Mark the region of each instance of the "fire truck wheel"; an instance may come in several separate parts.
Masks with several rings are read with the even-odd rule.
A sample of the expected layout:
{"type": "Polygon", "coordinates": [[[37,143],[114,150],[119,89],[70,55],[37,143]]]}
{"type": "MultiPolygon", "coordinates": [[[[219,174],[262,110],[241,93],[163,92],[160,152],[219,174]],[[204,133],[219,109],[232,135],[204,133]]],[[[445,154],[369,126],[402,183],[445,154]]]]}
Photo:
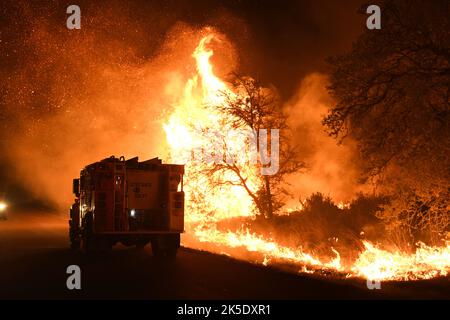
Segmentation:
{"type": "Polygon", "coordinates": [[[72,219],[70,220],[69,221],[69,233],[70,245],[71,249],[75,250],[80,248],[80,241],[79,241],[76,227],[75,227],[72,219]]]}
{"type": "Polygon", "coordinates": [[[101,237],[103,238],[98,238],[96,242],[97,246],[100,251],[108,251],[112,249],[112,242],[107,238],[101,237]]]}
{"type": "Polygon", "coordinates": [[[180,234],[174,234],[172,235],[166,236],[167,247],[166,252],[166,256],[170,258],[175,258],[177,253],[178,248],[180,247],[180,234]]]}
{"type": "Polygon", "coordinates": [[[150,242],[145,240],[144,240],[140,240],[136,242],[136,248],[140,250],[143,250],[145,246],[150,242]]]}
{"type": "Polygon", "coordinates": [[[166,249],[165,253],[165,257],[170,258],[175,258],[177,253],[177,249],[179,248],[174,247],[170,247],[172,248],[166,249]]]}
{"type": "Polygon", "coordinates": [[[151,240],[151,244],[153,256],[157,257],[161,257],[162,255],[162,250],[159,243],[158,238],[151,240]]]}
{"type": "Polygon", "coordinates": [[[90,235],[91,236],[84,237],[83,240],[83,248],[86,253],[100,253],[108,251],[112,249],[112,244],[109,240],[105,238],[97,237],[90,235]]]}
{"type": "Polygon", "coordinates": [[[93,240],[91,236],[84,235],[82,241],[82,248],[86,253],[90,253],[94,251],[94,238],[93,240]]]}
{"type": "Polygon", "coordinates": [[[87,253],[91,253],[91,252],[95,251],[95,242],[96,242],[93,236],[93,232],[92,227],[93,229],[92,222],[93,218],[91,213],[87,213],[84,219],[84,226],[83,231],[82,246],[83,250],[87,253]]]}
{"type": "Polygon", "coordinates": [[[152,252],[155,257],[164,258],[173,258],[177,255],[177,250],[180,244],[180,240],[179,233],[175,235],[171,235],[159,236],[155,238],[151,241],[152,245],[152,252]]]}

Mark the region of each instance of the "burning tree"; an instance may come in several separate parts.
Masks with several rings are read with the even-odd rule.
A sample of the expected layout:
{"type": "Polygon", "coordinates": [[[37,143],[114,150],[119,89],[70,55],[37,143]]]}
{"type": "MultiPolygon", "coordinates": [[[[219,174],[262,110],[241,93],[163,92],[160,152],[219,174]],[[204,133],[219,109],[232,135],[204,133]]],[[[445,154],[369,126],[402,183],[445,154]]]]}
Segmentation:
{"type": "Polygon", "coordinates": [[[273,89],[263,88],[255,79],[234,75],[229,83],[224,82],[214,74],[210,59],[214,52],[210,47],[215,41],[219,42],[224,40],[216,33],[211,32],[201,39],[192,56],[196,59],[197,72],[187,82],[182,96],[164,127],[170,148],[171,161],[186,163],[186,180],[185,189],[188,207],[187,221],[204,226],[221,220],[238,216],[252,216],[257,213],[261,216],[270,217],[281,208],[287,191],[283,188],[284,176],[303,167],[303,163],[299,161],[286,124],[286,116],[283,112],[277,95],[273,89]]]}
{"type": "MultiPolygon", "coordinates": [[[[208,170],[211,175],[218,173],[232,172],[238,177],[237,181],[226,179],[219,180],[217,184],[235,184],[243,187],[254,202],[260,215],[270,218],[284,205],[283,199],[288,193],[283,186],[285,176],[300,169],[305,165],[299,160],[297,150],[292,142],[287,124],[287,117],[282,110],[274,90],[264,88],[253,78],[235,75],[231,85],[232,89],[220,91],[221,99],[219,104],[210,106],[224,115],[225,127],[250,133],[246,145],[250,145],[247,152],[254,152],[255,156],[259,185],[256,191],[249,186],[243,168],[237,161],[223,161],[213,164],[208,170]],[[271,165],[271,170],[268,170],[267,165],[271,165]],[[254,142],[254,151],[251,147],[254,142]]],[[[228,148],[226,138],[223,142],[227,158],[233,157],[228,148]]]]}
{"type": "Polygon", "coordinates": [[[382,7],[382,30],[366,30],[355,44],[351,53],[331,59],[331,83],[329,90],[337,102],[323,122],[332,136],[342,139],[348,135],[357,140],[366,165],[366,178],[370,178],[392,196],[392,203],[380,214],[394,226],[408,229],[415,238],[422,236],[424,232],[440,237],[449,230],[450,221],[450,28],[448,1],[431,2],[421,1],[385,1],[382,7]]]}
{"type": "MultiPolygon", "coordinates": [[[[274,199],[281,202],[282,195],[278,190],[285,174],[302,166],[293,150],[285,123],[274,92],[263,88],[255,81],[248,78],[236,77],[233,86],[224,82],[214,74],[210,59],[213,54],[211,43],[221,39],[220,35],[210,32],[201,39],[192,56],[196,62],[197,72],[187,80],[182,94],[164,125],[171,158],[176,162],[185,163],[186,225],[187,233],[182,242],[187,245],[242,258],[242,248],[258,256],[264,265],[279,261],[301,265],[304,272],[309,272],[305,266],[311,266],[315,269],[345,271],[352,275],[361,276],[371,279],[423,279],[448,274],[448,261],[449,247],[430,247],[422,245],[414,252],[407,254],[382,250],[368,241],[363,242],[363,251],[348,269],[342,264],[339,252],[331,248],[336,257],[331,259],[306,252],[302,248],[283,245],[265,234],[252,233],[247,218],[254,217],[256,211],[267,216],[267,210],[277,211],[274,199]],[[277,126],[282,129],[280,135],[280,161],[278,175],[269,176],[269,203],[267,199],[265,176],[261,174],[261,163],[235,162],[236,167],[229,166],[229,156],[237,158],[245,154],[250,144],[237,135],[226,135],[234,129],[253,132],[252,128],[269,128],[277,126]]],[[[277,217],[269,221],[260,219],[257,223],[274,225],[284,217],[277,217]]],[[[291,225],[291,216],[285,216],[286,220],[291,225]]],[[[269,135],[268,139],[270,144],[273,137],[269,135]]],[[[264,148],[260,148],[262,159],[264,148]]],[[[308,214],[301,219],[308,219],[308,214]]]]}

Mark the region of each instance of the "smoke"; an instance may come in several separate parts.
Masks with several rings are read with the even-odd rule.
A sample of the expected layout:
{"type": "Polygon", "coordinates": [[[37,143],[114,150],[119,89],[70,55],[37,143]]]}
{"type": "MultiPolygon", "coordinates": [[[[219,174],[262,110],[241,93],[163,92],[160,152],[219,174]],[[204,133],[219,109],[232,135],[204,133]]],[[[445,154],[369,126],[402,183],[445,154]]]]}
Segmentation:
{"type": "MultiPolygon", "coordinates": [[[[167,157],[162,123],[174,102],[178,100],[187,78],[196,69],[191,55],[201,35],[201,31],[181,23],[176,24],[165,35],[157,49],[147,57],[142,55],[142,46],[148,46],[148,33],[138,26],[126,28],[137,32],[119,41],[116,36],[105,37],[98,29],[102,24],[96,23],[91,30],[85,24],[79,34],[75,32],[68,36],[66,30],[59,29],[49,21],[39,20],[27,27],[30,32],[24,40],[24,55],[16,69],[8,75],[6,94],[3,98],[6,114],[10,118],[3,142],[6,157],[11,169],[7,176],[23,185],[40,199],[45,199],[65,209],[72,200],[71,182],[85,165],[113,155],[129,157],[138,156],[142,159],[158,156],[162,158],[167,157]],[[143,44],[135,44],[141,40],[143,44]]],[[[104,17],[93,13],[96,18],[104,17]]]]}
{"type": "MultiPolygon", "coordinates": [[[[285,104],[284,109],[288,116],[288,123],[294,134],[295,143],[300,151],[300,158],[306,163],[307,169],[288,178],[291,193],[303,200],[314,192],[321,192],[331,197],[337,202],[347,202],[358,192],[362,191],[363,186],[358,183],[358,177],[359,173],[357,152],[355,143],[347,138],[342,144],[338,144],[336,140],[330,137],[321,123],[322,119],[333,102],[327,92],[327,78],[325,74],[313,73],[304,78],[293,98],[285,104]]],[[[293,205],[298,204],[298,199],[294,199],[290,204],[293,205]]]]}
{"type": "MultiPolygon", "coordinates": [[[[34,192],[37,197],[51,200],[62,207],[66,207],[72,199],[70,183],[79,174],[79,170],[87,164],[112,155],[129,157],[138,156],[142,158],[158,157],[167,158],[167,151],[162,123],[183,93],[185,82],[196,70],[191,54],[205,30],[197,29],[179,22],[166,34],[159,47],[149,58],[139,57],[140,46],[124,49],[124,43],[111,39],[98,46],[97,30],[68,39],[65,34],[50,32],[51,25],[39,25],[26,40],[29,50],[35,56],[27,58],[7,84],[13,94],[6,96],[6,105],[14,119],[14,131],[10,129],[4,142],[8,158],[15,168],[9,175],[34,192]]],[[[304,199],[314,192],[321,191],[343,201],[349,198],[359,189],[356,183],[357,170],[354,164],[354,147],[350,142],[340,146],[324,132],[321,120],[331,102],[326,94],[326,76],[318,74],[312,74],[303,80],[296,95],[284,106],[289,115],[289,124],[294,130],[296,139],[302,152],[302,159],[309,165],[308,170],[291,177],[292,193],[304,199]]],[[[226,38],[215,51],[213,62],[221,77],[236,69],[236,53],[226,38]]],[[[140,37],[134,36],[130,41],[138,41],[140,37]]]]}
{"type": "MultiPolygon", "coordinates": [[[[87,164],[112,155],[145,158],[157,156],[167,158],[167,151],[162,123],[171,112],[171,108],[182,96],[185,82],[195,71],[194,61],[191,55],[204,30],[182,23],[175,23],[177,15],[167,15],[166,8],[149,4],[143,10],[137,5],[124,5],[117,0],[106,6],[83,5],[82,30],[67,30],[65,26],[65,8],[63,3],[56,10],[53,4],[41,7],[25,2],[10,3],[11,9],[4,15],[8,25],[14,25],[17,31],[9,30],[4,37],[5,52],[12,53],[8,57],[2,56],[1,78],[5,80],[1,86],[2,120],[2,136],[1,147],[4,155],[2,162],[8,164],[6,178],[31,191],[40,199],[47,199],[65,208],[72,201],[71,179],[79,175],[79,170],[87,164]],[[139,12],[152,12],[151,17],[139,12]]],[[[320,115],[326,111],[327,99],[323,86],[326,81],[322,76],[314,75],[305,79],[294,98],[286,106],[293,126],[310,170],[293,178],[294,194],[304,197],[319,190],[344,198],[353,192],[354,185],[350,182],[356,173],[351,165],[350,146],[337,147],[334,141],[326,136],[320,123],[320,115]]],[[[217,74],[223,79],[231,70],[237,70],[238,54],[244,64],[238,67],[242,70],[256,55],[244,44],[249,40],[247,24],[224,10],[218,10],[210,19],[220,26],[232,40],[236,40],[241,51],[237,54],[230,42],[223,41],[212,59],[217,74]]]]}

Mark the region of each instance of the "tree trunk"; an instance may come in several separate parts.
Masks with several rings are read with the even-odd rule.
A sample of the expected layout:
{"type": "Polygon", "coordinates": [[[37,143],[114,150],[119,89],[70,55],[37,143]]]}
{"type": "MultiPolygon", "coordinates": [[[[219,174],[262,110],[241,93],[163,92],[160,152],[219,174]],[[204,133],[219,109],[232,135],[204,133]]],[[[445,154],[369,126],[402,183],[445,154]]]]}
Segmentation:
{"type": "Polygon", "coordinates": [[[273,217],[273,210],[272,197],[270,185],[269,181],[269,177],[267,175],[265,176],[264,177],[266,193],[267,208],[266,217],[270,219],[271,218],[273,217]]]}

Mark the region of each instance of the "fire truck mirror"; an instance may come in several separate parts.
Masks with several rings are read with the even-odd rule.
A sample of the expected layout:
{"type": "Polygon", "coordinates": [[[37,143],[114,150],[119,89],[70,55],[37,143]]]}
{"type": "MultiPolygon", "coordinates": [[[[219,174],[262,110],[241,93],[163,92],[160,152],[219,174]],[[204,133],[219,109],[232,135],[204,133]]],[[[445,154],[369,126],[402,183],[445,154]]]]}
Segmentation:
{"type": "Polygon", "coordinates": [[[79,193],[80,181],[79,179],[73,179],[73,194],[77,197],[79,197],[79,193]]]}

